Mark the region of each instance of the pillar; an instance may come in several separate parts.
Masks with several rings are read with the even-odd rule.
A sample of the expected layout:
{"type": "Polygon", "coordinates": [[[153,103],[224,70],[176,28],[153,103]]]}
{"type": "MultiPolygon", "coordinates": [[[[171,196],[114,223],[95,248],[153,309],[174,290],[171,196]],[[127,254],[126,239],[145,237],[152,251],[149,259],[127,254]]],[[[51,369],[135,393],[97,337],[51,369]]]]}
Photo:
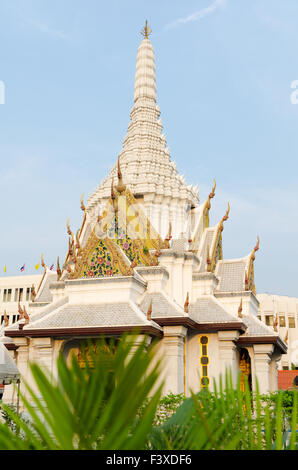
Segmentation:
{"type": "Polygon", "coordinates": [[[219,349],[219,356],[220,360],[219,375],[220,373],[225,381],[225,373],[231,371],[234,387],[237,383],[238,373],[238,368],[236,354],[236,350],[237,348],[235,343],[239,337],[239,331],[235,330],[229,331],[218,331],[219,349]]]}
{"type": "Polygon", "coordinates": [[[163,393],[167,395],[170,391],[175,394],[179,394],[184,393],[185,387],[185,369],[184,344],[187,329],[182,326],[165,326],[163,329],[164,333],[163,344],[164,360],[162,366],[163,366],[165,383],[163,393]]]}
{"type": "Polygon", "coordinates": [[[252,378],[253,384],[254,389],[255,387],[256,379],[258,382],[260,394],[264,394],[270,392],[271,389],[270,384],[270,369],[271,355],[273,351],[274,347],[272,344],[254,344],[253,348],[254,352],[255,377],[252,378]]]}

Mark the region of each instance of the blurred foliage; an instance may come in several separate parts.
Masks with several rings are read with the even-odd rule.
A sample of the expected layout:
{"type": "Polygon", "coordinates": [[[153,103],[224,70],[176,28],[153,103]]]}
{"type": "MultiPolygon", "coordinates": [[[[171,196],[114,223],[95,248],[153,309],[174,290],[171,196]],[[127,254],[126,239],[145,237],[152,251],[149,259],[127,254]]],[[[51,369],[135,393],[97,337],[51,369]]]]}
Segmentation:
{"type": "Polygon", "coordinates": [[[71,450],[77,449],[136,450],[142,449],[161,450],[198,450],[297,449],[297,391],[260,396],[258,389],[252,396],[246,383],[245,393],[240,390],[240,379],[235,389],[230,373],[213,385],[213,392],[204,389],[188,398],[181,395],[170,394],[161,398],[162,384],[159,383],[160,363],[154,359],[153,346],[148,347],[146,337],[139,345],[133,336],[125,336],[116,342],[112,340],[97,342],[96,349],[91,341],[81,349],[80,359],[73,355],[69,365],[61,354],[57,363],[58,376],[57,380],[36,364],[29,364],[35,384],[34,389],[25,382],[25,392],[21,393],[21,400],[30,419],[25,421],[11,406],[1,404],[4,422],[0,422],[0,449],[71,450]]]}

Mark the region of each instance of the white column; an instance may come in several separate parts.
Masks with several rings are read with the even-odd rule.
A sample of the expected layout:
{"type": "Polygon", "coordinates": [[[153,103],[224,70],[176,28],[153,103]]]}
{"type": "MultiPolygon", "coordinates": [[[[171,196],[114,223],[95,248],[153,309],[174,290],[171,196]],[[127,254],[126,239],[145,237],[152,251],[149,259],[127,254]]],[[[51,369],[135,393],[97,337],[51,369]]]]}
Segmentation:
{"type": "Polygon", "coordinates": [[[270,386],[270,367],[271,355],[273,351],[274,347],[272,344],[254,344],[253,348],[254,352],[255,377],[252,377],[253,389],[255,389],[255,383],[257,379],[259,386],[259,390],[261,394],[270,392],[271,387],[270,386]]]}
{"type": "Polygon", "coordinates": [[[229,331],[218,331],[219,348],[220,368],[220,373],[223,379],[223,383],[225,383],[225,374],[231,370],[233,382],[235,386],[237,382],[238,372],[238,368],[237,364],[236,351],[237,348],[235,343],[239,337],[239,332],[236,330],[229,331]]]}
{"type": "Polygon", "coordinates": [[[164,334],[163,343],[164,359],[163,366],[165,383],[163,393],[167,395],[170,391],[175,394],[179,394],[184,393],[185,383],[185,362],[186,358],[184,356],[184,340],[187,330],[184,326],[166,326],[163,328],[164,334]]]}

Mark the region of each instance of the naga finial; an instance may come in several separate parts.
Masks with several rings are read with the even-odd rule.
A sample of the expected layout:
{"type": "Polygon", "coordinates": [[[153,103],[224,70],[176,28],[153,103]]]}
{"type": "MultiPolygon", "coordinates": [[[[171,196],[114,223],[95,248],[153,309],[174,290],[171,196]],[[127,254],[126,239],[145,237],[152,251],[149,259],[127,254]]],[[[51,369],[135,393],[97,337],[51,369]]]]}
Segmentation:
{"type": "Polygon", "coordinates": [[[278,325],[278,316],[276,313],[274,323],[273,322],[273,327],[275,332],[278,332],[278,327],[277,329],[278,325]]]}
{"type": "Polygon", "coordinates": [[[36,297],[36,293],[35,289],[34,284],[32,284],[31,291],[31,296],[32,302],[34,302],[36,297]]]}
{"type": "Polygon", "coordinates": [[[113,200],[115,199],[114,186],[114,178],[112,178],[111,189],[111,199],[113,200]]]}
{"type": "Polygon", "coordinates": [[[62,273],[60,268],[59,257],[58,255],[57,260],[57,271],[56,269],[57,273],[57,280],[59,281],[61,277],[62,273]]]}
{"type": "Polygon", "coordinates": [[[143,35],[145,39],[148,39],[150,35],[152,32],[151,28],[148,26],[148,22],[146,19],[146,23],[142,31],[141,32],[142,36],[143,35]]]}
{"type": "Polygon", "coordinates": [[[20,319],[24,318],[24,312],[22,308],[21,307],[20,302],[18,302],[18,312],[20,315],[20,319]]]}
{"type": "Polygon", "coordinates": [[[116,190],[120,193],[121,193],[125,191],[126,187],[123,183],[122,178],[122,174],[120,166],[120,156],[118,156],[117,167],[118,185],[117,183],[116,190]]]}
{"type": "Polygon", "coordinates": [[[189,292],[187,292],[186,300],[184,306],[184,312],[188,313],[189,311],[189,292]]]}
{"type": "Polygon", "coordinates": [[[242,297],[240,303],[238,310],[238,317],[241,318],[243,317],[242,313],[243,309],[243,304],[242,297]]]}
{"type": "Polygon", "coordinates": [[[209,199],[210,199],[214,198],[215,194],[216,186],[216,181],[214,178],[214,182],[211,193],[209,195],[209,199]]]}
{"type": "Polygon", "coordinates": [[[209,245],[207,245],[207,253],[206,258],[207,268],[207,272],[211,272],[212,270],[211,264],[210,253],[209,245]]]}
{"type": "Polygon", "coordinates": [[[4,312],[4,327],[7,327],[9,324],[9,317],[7,316],[6,309],[4,312]]]}
{"type": "Polygon", "coordinates": [[[23,308],[25,323],[25,325],[29,324],[30,318],[26,310],[25,305],[23,308]]]}
{"type": "Polygon", "coordinates": [[[41,254],[41,264],[44,269],[46,269],[46,265],[44,261],[43,254],[41,254]]]}
{"type": "Polygon", "coordinates": [[[85,212],[86,211],[86,207],[85,207],[83,199],[84,197],[84,192],[81,197],[81,210],[85,212]]]}
{"type": "Polygon", "coordinates": [[[228,205],[226,213],[222,220],[224,221],[228,220],[230,211],[230,205],[228,201],[228,205]]]}
{"type": "Polygon", "coordinates": [[[148,308],[147,315],[147,320],[150,321],[151,321],[152,317],[152,306],[153,302],[151,298],[151,300],[148,308]]]}
{"type": "Polygon", "coordinates": [[[286,335],[284,339],[284,343],[287,344],[288,344],[288,331],[287,329],[286,335]]]}
{"type": "Polygon", "coordinates": [[[72,235],[71,227],[70,229],[69,219],[67,219],[67,231],[68,235],[72,236],[70,235],[72,235]]]}
{"type": "Polygon", "coordinates": [[[257,242],[251,254],[252,259],[254,262],[255,258],[255,253],[259,250],[260,242],[259,235],[257,238],[257,242]]]}

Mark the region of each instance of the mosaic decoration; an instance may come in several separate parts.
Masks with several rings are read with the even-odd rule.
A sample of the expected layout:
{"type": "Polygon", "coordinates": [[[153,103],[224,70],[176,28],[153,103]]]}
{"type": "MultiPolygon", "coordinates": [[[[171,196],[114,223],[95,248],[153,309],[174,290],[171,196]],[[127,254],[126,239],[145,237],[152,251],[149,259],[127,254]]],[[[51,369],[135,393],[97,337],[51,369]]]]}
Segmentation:
{"type": "Polygon", "coordinates": [[[75,265],[75,270],[69,275],[69,279],[90,278],[118,275],[132,275],[132,271],[123,256],[120,249],[113,241],[106,238],[104,239],[99,239],[95,234],[94,230],[93,230],[86,245],[83,250],[75,265]]]}
{"type": "Polygon", "coordinates": [[[210,380],[208,374],[208,368],[209,362],[208,351],[209,337],[205,335],[200,337],[201,353],[200,361],[201,367],[201,376],[200,381],[202,389],[203,388],[207,388],[210,384],[210,380]]]}

